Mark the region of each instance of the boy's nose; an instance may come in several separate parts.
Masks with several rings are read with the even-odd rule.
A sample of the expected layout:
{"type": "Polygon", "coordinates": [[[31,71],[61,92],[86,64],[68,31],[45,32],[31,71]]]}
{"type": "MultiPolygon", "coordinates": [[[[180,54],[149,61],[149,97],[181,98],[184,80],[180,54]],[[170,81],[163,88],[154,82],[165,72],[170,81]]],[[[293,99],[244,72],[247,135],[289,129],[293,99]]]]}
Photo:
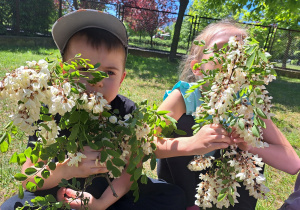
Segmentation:
{"type": "Polygon", "coordinates": [[[103,83],[104,79],[100,80],[102,81],[96,83],[95,86],[99,87],[103,87],[103,83]]]}

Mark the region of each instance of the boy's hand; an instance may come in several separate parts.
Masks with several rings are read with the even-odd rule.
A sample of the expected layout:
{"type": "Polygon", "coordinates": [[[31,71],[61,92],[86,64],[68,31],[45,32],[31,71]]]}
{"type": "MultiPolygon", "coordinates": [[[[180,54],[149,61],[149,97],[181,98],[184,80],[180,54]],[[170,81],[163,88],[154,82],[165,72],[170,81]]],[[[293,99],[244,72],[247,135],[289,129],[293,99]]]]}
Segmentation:
{"type": "Polygon", "coordinates": [[[75,177],[77,178],[79,177],[84,178],[89,176],[90,175],[102,173],[107,173],[108,171],[105,164],[100,162],[100,157],[101,151],[99,150],[94,150],[92,149],[88,146],[84,146],[84,150],[80,152],[82,153],[87,157],[80,160],[82,161],[78,163],[78,167],[74,166],[72,166],[72,170],[69,169],[69,170],[71,177],[75,177]]]}
{"type": "Polygon", "coordinates": [[[227,148],[231,143],[232,145],[232,141],[229,136],[229,135],[226,130],[221,126],[223,125],[215,124],[204,125],[193,137],[192,145],[192,148],[196,146],[197,144],[197,148],[194,148],[199,151],[198,154],[205,154],[214,150],[219,149],[227,148]]]}
{"type": "Polygon", "coordinates": [[[233,127],[232,130],[230,137],[235,144],[237,144],[237,145],[241,150],[246,151],[250,150],[252,147],[251,145],[247,145],[249,144],[245,142],[243,138],[241,138],[239,134],[238,135],[233,127]]]}
{"type": "Polygon", "coordinates": [[[88,209],[92,210],[95,209],[100,210],[101,208],[102,207],[96,204],[97,199],[94,198],[90,193],[84,192],[83,193],[83,197],[81,198],[82,192],[71,190],[73,189],[67,188],[60,188],[57,193],[57,199],[58,201],[62,201],[66,203],[69,203],[71,208],[74,209],[84,209],[83,202],[82,198],[83,199],[88,199],[88,209]]]}

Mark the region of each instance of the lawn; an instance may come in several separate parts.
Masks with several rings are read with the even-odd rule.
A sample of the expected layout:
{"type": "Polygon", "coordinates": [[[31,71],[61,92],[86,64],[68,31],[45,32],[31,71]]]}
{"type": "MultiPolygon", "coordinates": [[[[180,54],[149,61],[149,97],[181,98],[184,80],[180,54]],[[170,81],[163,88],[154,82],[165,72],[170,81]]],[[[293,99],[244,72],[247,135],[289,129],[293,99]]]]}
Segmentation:
{"type": "MultiPolygon", "coordinates": [[[[165,90],[170,88],[177,82],[178,74],[178,63],[169,63],[167,59],[153,58],[147,58],[129,55],[126,66],[127,72],[127,76],[121,88],[121,93],[134,101],[138,102],[148,98],[150,104],[156,103],[160,105],[165,90]]],[[[273,120],[290,142],[300,157],[300,143],[299,139],[300,133],[300,80],[282,77],[270,84],[268,88],[270,93],[274,98],[273,102],[274,106],[272,110],[276,115],[273,120]]],[[[276,209],[280,207],[284,201],[292,191],[296,175],[290,175],[267,166],[265,173],[267,180],[267,185],[270,189],[269,198],[267,201],[259,201],[256,209],[276,209]]],[[[27,145],[27,137],[20,135],[13,139],[8,152],[4,154],[0,153],[0,186],[1,190],[0,197],[0,205],[9,197],[17,193],[17,183],[13,180],[13,175],[19,170],[18,166],[8,164],[9,159],[13,152],[23,150],[27,145]]],[[[50,56],[57,56],[59,51],[52,49],[23,49],[14,48],[10,49],[0,49],[0,75],[1,77],[7,72],[21,65],[24,65],[26,60],[38,60],[50,56]]],[[[14,111],[14,107],[4,100],[0,102],[0,129],[1,131],[9,120],[9,115],[14,111]]],[[[148,176],[156,177],[156,171],[147,171],[148,176]]]]}

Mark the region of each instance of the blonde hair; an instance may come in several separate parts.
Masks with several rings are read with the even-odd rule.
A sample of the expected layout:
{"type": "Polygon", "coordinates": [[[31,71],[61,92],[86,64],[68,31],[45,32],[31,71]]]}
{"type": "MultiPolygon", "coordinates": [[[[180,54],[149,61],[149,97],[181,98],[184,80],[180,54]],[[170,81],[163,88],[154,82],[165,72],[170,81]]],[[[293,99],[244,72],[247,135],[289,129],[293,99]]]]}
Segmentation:
{"type": "Polygon", "coordinates": [[[231,28],[235,28],[240,30],[247,35],[247,32],[245,28],[241,27],[236,21],[229,19],[225,19],[218,22],[209,24],[209,25],[204,28],[201,32],[194,40],[195,41],[205,41],[205,46],[199,46],[192,43],[189,54],[182,60],[179,67],[180,69],[180,74],[179,79],[188,82],[196,82],[198,79],[193,73],[190,65],[192,60],[196,60],[201,61],[203,56],[203,50],[207,48],[211,43],[215,35],[226,29],[231,28]]]}

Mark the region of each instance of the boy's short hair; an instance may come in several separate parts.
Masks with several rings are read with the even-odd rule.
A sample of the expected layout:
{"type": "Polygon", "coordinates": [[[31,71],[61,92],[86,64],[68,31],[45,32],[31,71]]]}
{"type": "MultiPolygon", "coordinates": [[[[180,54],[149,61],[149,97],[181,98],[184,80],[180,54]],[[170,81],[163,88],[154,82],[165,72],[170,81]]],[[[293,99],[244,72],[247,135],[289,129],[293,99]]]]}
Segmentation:
{"type": "MultiPolygon", "coordinates": [[[[95,49],[97,49],[101,46],[103,46],[109,51],[116,49],[124,50],[123,44],[121,42],[118,38],[108,31],[103,29],[97,28],[85,28],[75,33],[69,40],[71,40],[73,36],[80,37],[85,37],[88,45],[95,49]]],[[[63,60],[63,61],[67,61],[64,59],[68,52],[69,44],[70,42],[68,41],[64,49],[64,53],[62,54],[63,60]]],[[[124,65],[125,67],[126,57],[126,50],[124,53],[124,65]]]]}
{"type": "MultiPolygon", "coordinates": [[[[58,19],[54,24],[52,28],[52,36],[62,56],[64,55],[68,42],[72,36],[78,32],[88,37],[89,42],[91,42],[91,46],[99,45],[93,41],[93,35],[91,39],[88,35],[89,33],[87,29],[92,28],[91,30],[100,29],[104,30],[110,33],[116,37],[120,42],[125,49],[125,60],[126,60],[128,49],[128,38],[126,29],[123,23],[117,18],[109,14],[104,13],[97,10],[86,9],[82,10],[78,10],[67,14],[58,19]]],[[[105,43],[108,48],[116,46],[108,43],[105,43]]],[[[104,38],[99,41],[104,43],[108,39],[104,38]]],[[[109,35],[104,35],[101,37],[106,37],[109,35]]]]}

